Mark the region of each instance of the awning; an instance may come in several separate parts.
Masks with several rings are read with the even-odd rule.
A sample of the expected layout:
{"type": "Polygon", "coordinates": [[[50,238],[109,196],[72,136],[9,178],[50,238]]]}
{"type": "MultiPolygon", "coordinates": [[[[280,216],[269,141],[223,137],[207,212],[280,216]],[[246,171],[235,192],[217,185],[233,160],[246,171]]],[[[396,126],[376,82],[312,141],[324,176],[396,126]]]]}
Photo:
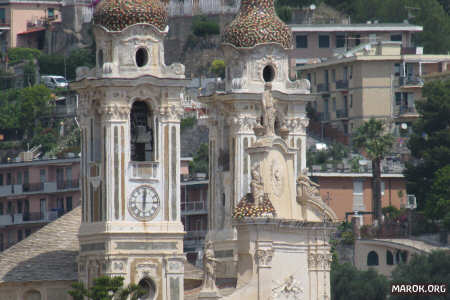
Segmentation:
{"type": "Polygon", "coordinates": [[[37,32],[44,31],[47,29],[43,27],[35,27],[37,28],[33,28],[29,30],[19,33],[18,35],[23,35],[32,33],[37,32]]]}

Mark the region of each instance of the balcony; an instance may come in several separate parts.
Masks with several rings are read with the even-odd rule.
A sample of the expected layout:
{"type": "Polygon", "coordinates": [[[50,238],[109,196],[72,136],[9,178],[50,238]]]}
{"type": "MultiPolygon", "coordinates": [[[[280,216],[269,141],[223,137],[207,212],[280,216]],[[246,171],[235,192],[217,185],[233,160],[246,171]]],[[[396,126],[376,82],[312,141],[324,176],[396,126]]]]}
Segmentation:
{"type": "Polygon", "coordinates": [[[75,179],[73,180],[57,181],[56,185],[56,189],[58,190],[75,189],[79,188],[79,180],[77,179],[75,179]]]}
{"type": "Polygon", "coordinates": [[[418,76],[405,76],[399,78],[399,85],[402,87],[410,87],[423,86],[424,83],[422,78],[418,76]]]}
{"type": "Polygon", "coordinates": [[[192,202],[182,202],[181,205],[181,211],[183,215],[202,214],[207,214],[207,202],[203,201],[194,201],[192,202]]]}
{"type": "Polygon", "coordinates": [[[330,113],[328,112],[320,112],[319,115],[320,121],[329,121],[330,119],[330,113]]]}
{"type": "Polygon", "coordinates": [[[321,93],[324,92],[324,93],[329,92],[329,87],[328,83],[321,83],[317,85],[317,92],[321,93]]]}
{"type": "Polygon", "coordinates": [[[63,211],[59,210],[53,210],[51,211],[47,211],[42,213],[40,212],[23,213],[11,214],[0,215],[0,226],[14,225],[31,223],[42,222],[50,222],[56,219],[61,216],[63,211]]]}
{"type": "Polygon", "coordinates": [[[159,162],[138,161],[134,161],[129,163],[129,174],[132,179],[144,180],[145,179],[152,179],[156,180],[158,177],[158,172],[159,162]]]}
{"type": "Polygon", "coordinates": [[[411,106],[396,106],[394,110],[395,116],[399,117],[400,116],[418,116],[418,112],[416,111],[415,107],[411,106]]]}
{"type": "Polygon", "coordinates": [[[339,109],[341,110],[336,110],[336,118],[339,119],[348,118],[348,110],[346,109],[339,109]]]}
{"type": "Polygon", "coordinates": [[[348,89],[349,85],[349,82],[346,80],[340,80],[336,81],[336,90],[344,89],[348,89]]]}

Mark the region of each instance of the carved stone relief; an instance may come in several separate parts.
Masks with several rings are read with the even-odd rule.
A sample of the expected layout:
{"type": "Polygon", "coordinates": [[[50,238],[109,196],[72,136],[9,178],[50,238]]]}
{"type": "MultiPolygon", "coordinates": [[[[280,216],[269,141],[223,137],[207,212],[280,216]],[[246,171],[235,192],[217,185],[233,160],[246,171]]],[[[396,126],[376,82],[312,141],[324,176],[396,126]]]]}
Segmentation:
{"type": "Polygon", "coordinates": [[[319,270],[326,271],[330,270],[332,259],[332,254],[328,253],[310,253],[308,257],[308,264],[309,270],[319,270]]]}
{"type": "Polygon", "coordinates": [[[272,192],[278,197],[280,197],[283,191],[283,176],[284,172],[283,168],[283,164],[282,164],[275,160],[272,160],[271,169],[271,170],[272,192]]]}
{"type": "Polygon", "coordinates": [[[290,299],[294,300],[298,300],[302,299],[302,295],[304,291],[299,281],[297,281],[293,275],[291,275],[286,278],[283,282],[275,281],[275,287],[272,288],[272,299],[286,299],[286,300],[290,299]]]}
{"type": "Polygon", "coordinates": [[[255,252],[254,257],[256,265],[260,267],[269,267],[272,260],[274,251],[271,249],[257,249],[255,252]]]}

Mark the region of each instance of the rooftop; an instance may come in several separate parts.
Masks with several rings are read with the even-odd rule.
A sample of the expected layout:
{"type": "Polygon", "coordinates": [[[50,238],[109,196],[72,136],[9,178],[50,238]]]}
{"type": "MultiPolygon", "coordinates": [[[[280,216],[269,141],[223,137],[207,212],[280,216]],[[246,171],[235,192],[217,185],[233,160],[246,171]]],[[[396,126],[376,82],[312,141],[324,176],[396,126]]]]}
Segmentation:
{"type": "Polygon", "coordinates": [[[289,26],[293,32],[362,32],[385,31],[404,31],[419,32],[423,31],[423,26],[420,26],[407,23],[369,23],[371,24],[363,23],[358,24],[290,24],[289,26]]]}

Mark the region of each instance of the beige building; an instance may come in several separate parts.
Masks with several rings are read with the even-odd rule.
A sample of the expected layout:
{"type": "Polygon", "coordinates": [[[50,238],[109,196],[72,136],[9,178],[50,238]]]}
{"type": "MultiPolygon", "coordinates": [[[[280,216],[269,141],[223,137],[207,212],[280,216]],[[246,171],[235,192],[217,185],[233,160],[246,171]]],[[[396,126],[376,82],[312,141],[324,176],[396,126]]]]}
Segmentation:
{"type": "Polygon", "coordinates": [[[18,47],[26,47],[43,49],[45,42],[44,36],[46,27],[49,23],[60,19],[60,8],[62,4],[62,0],[46,0],[42,1],[32,0],[0,0],[0,52],[5,52],[7,48],[18,47]]]}
{"type": "Polygon", "coordinates": [[[406,137],[410,128],[410,122],[418,116],[415,107],[415,101],[422,98],[421,91],[423,84],[423,76],[430,73],[445,71],[450,60],[450,55],[422,55],[422,48],[417,47],[413,55],[405,49],[400,42],[374,42],[361,45],[334,58],[325,59],[319,63],[296,67],[299,77],[310,79],[312,92],[317,94],[317,101],[312,105],[319,114],[320,121],[324,124],[337,128],[346,135],[350,135],[363,121],[373,117],[392,121],[392,129],[398,138],[406,137]]]}

